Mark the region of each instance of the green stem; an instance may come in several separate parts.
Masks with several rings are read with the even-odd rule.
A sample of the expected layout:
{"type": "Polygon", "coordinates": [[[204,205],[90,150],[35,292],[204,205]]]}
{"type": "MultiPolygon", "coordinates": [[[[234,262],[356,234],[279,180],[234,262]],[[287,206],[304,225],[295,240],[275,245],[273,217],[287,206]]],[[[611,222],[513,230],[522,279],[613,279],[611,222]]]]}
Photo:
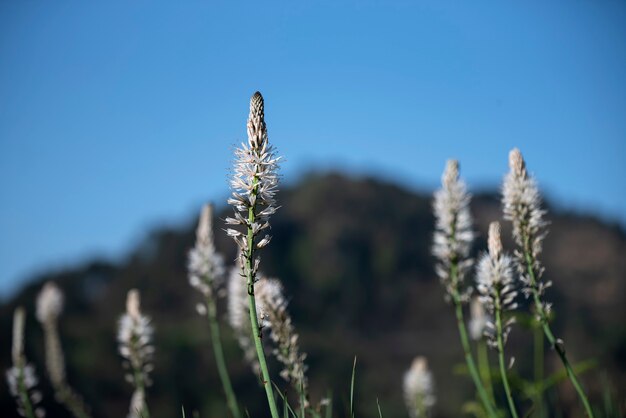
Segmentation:
{"type": "Polygon", "coordinates": [[[486,387],[486,389],[490,398],[491,402],[495,402],[495,398],[493,390],[493,386],[491,376],[491,371],[489,363],[488,351],[484,339],[481,338],[477,343],[478,359],[478,366],[483,383],[486,387]]]}
{"type": "Polygon", "coordinates": [[[504,355],[504,351],[502,333],[502,328],[501,307],[499,303],[499,294],[495,305],[496,326],[497,344],[499,365],[502,383],[504,388],[509,408],[513,418],[518,418],[518,416],[515,405],[513,401],[508,380],[504,355]]]}
{"type": "Polygon", "coordinates": [[[28,395],[28,390],[25,385],[24,366],[24,362],[20,362],[23,363],[18,366],[18,390],[20,399],[25,412],[26,418],[35,418],[33,408],[28,395]]]}
{"type": "MultiPolygon", "coordinates": [[[[254,240],[254,235],[251,226],[255,221],[255,210],[256,204],[248,209],[247,247],[245,266],[249,299],[249,311],[253,338],[262,375],[262,383],[265,389],[272,418],[279,418],[279,414],[273,392],[272,386],[263,348],[261,337],[261,330],[258,322],[254,287],[255,281],[255,276],[253,270],[254,240]]],[[[254,181],[255,185],[252,194],[256,196],[258,192],[257,179],[256,176],[254,181]]]]}
{"type": "Polygon", "coordinates": [[[454,302],[458,328],[465,357],[469,372],[478,392],[480,398],[487,412],[490,417],[498,417],[492,404],[482,383],[472,356],[470,345],[465,325],[462,307],[458,293],[454,293],[453,298],[454,302]]]}
{"type": "Polygon", "coordinates": [[[211,297],[207,297],[207,310],[211,335],[211,340],[216,363],[218,371],[226,397],[228,406],[234,418],[240,418],[241,416],[239,408],[227,369],[221,341],[219,324],[217,318],[217,310],[215,300],[211,297]]]}
{"type": "Polygon", "coordinates": [[[428,411],[424,402],[424,398],[423,394],[419,394],[417,395],[416,404],[416,412],[417,412],[416,416],[419,417],[427,417],[428,415],[427,416],[428,411]]]}
{"type": "Polygon", "coordinates": [[[534,304],[541,323],[544,334],[550,344],[556,351],[565,369],[568,376],[579,396],[589,418],[594,418],[593,411],[581,385],[576,376],[566,356],[565,350],[562,345],[558,343],[552,332],[548,323],[548,319],[543,309],[539,294],[534,266],[534,260],[530,248],[530,237],[524,236],[524,253],[527,270],[529,275],[534,304]]]}

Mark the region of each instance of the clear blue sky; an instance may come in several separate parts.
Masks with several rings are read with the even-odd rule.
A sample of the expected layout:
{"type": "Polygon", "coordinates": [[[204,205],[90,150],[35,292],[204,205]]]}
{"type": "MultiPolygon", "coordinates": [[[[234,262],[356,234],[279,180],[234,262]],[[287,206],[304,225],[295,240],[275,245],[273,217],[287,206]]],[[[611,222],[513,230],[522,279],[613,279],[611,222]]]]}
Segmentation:
{"type": "Polygon", "coordinates": [[[29,274],[53,266],[58,268],[91,255],[119,256],[156,224],[184,222],[206,198],[222,202],[227,192],[226,177],[233,145],[244,139],[248,97],[257,89],[265,93],[270,139],[287,159],[282,171],[289,182],[306,170],[339,167],[350,172],[379,174],[419,189],[435,187],[447,157],[460,158],[463,172],[474,189],[497,184],[506,170],[508,149],[519,145],[546,193],[562,208],[600,214],[626,224],[626,3],[622,1],[478,1],[450,3],[439,1],[263,2],[263,7],[235,5],[242,2],[102,2],[40,2],[6,1],[0,3],[0,295],[14,288],[29,274]]]}

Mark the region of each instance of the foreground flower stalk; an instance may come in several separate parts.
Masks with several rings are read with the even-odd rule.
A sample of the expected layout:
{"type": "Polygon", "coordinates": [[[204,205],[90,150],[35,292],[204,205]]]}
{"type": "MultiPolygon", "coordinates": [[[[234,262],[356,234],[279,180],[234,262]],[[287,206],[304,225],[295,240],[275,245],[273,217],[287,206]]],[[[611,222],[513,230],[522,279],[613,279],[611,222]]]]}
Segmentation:
{"type": "Polygon", "coordinates": [[[222,256],[215,250],[212,219],[213,210],[211,205],[205,205],[201,213],[196,233],[196,245],[190,252],[188,266],[190,284],[202,294],[206,305],[198,304],[198,312],[207,315],[211,336],[211,341],[218,371],[228,405],[233,418],[240,418],[241,414],[228,372],[222,346],[221,336],[217,313],[217,297],[219,289],[223,286],[225,269],[222,256]]]}
{"type": "Polygon", "coordinates": [[[58,329],[58,320],[63,308],[63,295],[60,289],[52,282],[47,282],[38,296],[37,301],[37,318],[42,325],[44,331],[45,343],[46,368],[57,400],[61,403],[77,418],[89,418],[90,416],[85,405],[80,397],[68,384],[66,380],[65,367],[65,361],[61,345],[58,329]]]}
{"type": "Polygon", "coordinates": [[[510,411],[513,418],[518,418],[518,414],[512,397],[505,364],[504,347],[509,335],[513,318],[503,323],[503,314],[518,307],[514,300],[517,295],[513,278],[512,261],[509,256],[503,253],[499,223],[492,222],[489,229],[488,242],[489,252],[480,259],[477,269],[477,280],[481,303],[485,306],[486,310],[495,318],[495,324],[489,321],[486,328],[489,346],[497,349],[501,378],[510,411]]]}
{"type": "Polygon", "coordinates": [[[549,343],[556,351],[584,407],[588,417],[594,418],[593,411],[584,390],[568,360],[562,340],[555,338],[549,324],[551,305],[542,300],[545,291],[552,283],[540,280],[544,270],[538,257],[542,250],[542,243],[546,233],[545,228],[548,223],[544,220],[545,210],[541,209],[541,197],[535,181],[527,172],[525,162],[521,153],[518,149],[513,149],[509,155],[509,162],[510,170],[504,180],[502,195],[503,210],[505,219],[511,221],[513,226],[513,237],[518,247],[516,254],[516,261],[523,285],[522,291],[526,297],[532,297],[536,316],[540,322],[545,336],[549,343]]]}
{"type": "Polygon", "coordinates": [[[496,418],[497,414],[480,377],[473,358],[466,328],[463,311],[463,305],[468,301],[471,289],[464,284],[465,277],[472,264],[469,253],[474,236],[469,208],[470,197],[466,190],[465,184],[459,177],[459,169],[458,162],[454,160],[449,160],[442,177],[442,188],[435,193],[434,204],[434,213],[436,220],[436,227],[434,235],[433,253],[438,260],[436,271],[446,291],[446,298],[454,305],[458,328],[466,362],[471,377],[475,385],[482,404],[490,417],[496,418]]]}
{"type": "Polygon", "coordinates": [[[425,357],[418,356],[414,359],[410,368],[404,375],[403,384],[403,389],[405,402],[410,418],[425,418],[430,416],[433,407],[436,401],[434,390],[434,379],[428,367],[427,361],[425,357]]]}
{"type": "Polygon", "coordinates": [[[235,167],[231,182],[232,196],[227,200],[234,208],[234,218],[226,218],[226,224],[245,227],[245,234],[236,229],[228,229],[226,233],[235,240],[241,251],[240,263],[247,287],[251,330],[261,372],[262,383],[265,389],[272,418],[279,417],[261,338],[262,332],[257,314],[255,287],[260,260],[255,253],[269,243],[271,238],[268,234],[259,240],[260,233],[269,227],[269,217],[276,211],[275,202],[278,180],[277,170],[280,158],[276,156],[273,148],[268,142],[266,125],[264,119],[264,99],[257,91],[250,100],[250,112],[247,125],[248,143],[235,150],[235,167]]]}
{"type": "Polygon", "coordinates": [[[126,379],[135,387],[131,399],[128,418],[149,418],[150,414],[146,401],[146,387],[150,386],[151,382],[149,375],[153,368],[151,362],[154,351],[152,344],[153,330],[150,319],[141,313],[139,292],[135,289],[128,291],[126,305],[126,311],[119,321],[118,331],[119,353],[125,360],[124,367],[129,369],[126,379]]]}
{"type": "Polygon", "coordinates": [[[16,400],[18,413],[25,418],[43,418],[45,414],[43,409],[35,406],[41,401],[41,394],[34,389],[38,382],[33,366],[27,363],[24,353],[24,341],[25,313],[24,308],[19,307],[14,311],[13,325],[12,360],[14,365],[6,373],[10,393],[16,400]]]}

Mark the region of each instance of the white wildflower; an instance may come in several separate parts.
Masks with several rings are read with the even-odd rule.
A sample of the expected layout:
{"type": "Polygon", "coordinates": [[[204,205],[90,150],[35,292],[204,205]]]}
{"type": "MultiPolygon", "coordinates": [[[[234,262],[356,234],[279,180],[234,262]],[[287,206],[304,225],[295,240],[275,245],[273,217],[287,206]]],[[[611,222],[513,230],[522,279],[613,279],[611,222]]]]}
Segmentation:
{"type": "Polygon", "coordinates": [[[43,326],[45,337],[46,367],[51,381],[55,388],[60,388],[65,385],[65,362],[58,332],[58,318],[62,311],[64,298],[62,293],[55,283],[51,282],[47,282],[43,287],[39,294],[37,299],[36,314],[37,318],[43,326]]]}
{"type": "Polygon", "coordinates": [[[56,321],[62,312],[64,299],[63,294],[54,282],[46,282],[39,294],[37,299],[36,312],[37,319],[42,323],[49,321],[56,321]]]}
{"type": "MultiPolygon", "coordinates": [[[[517,295],[512,266],[512,260],[503,250],[500,235],[500,227],[498,222],[492,222],[489,229],[488,244],[489,252],[480,258],[477,268],[477,288],[480,295],[479,298],[488,313],[493,317],[497,311],[504,312],[518,308],[515,299],[517,295]]],[[[489,346],[497,347],[497,331],[493,321],[488,321],[486,331],[489,346]]],[[[502,336],[505,344],[513,322],[512,318],[503,325],[502,336]]]]}
{"type": "MultiPolygon", "coordinates": [[[[513,236],[519,249],[515,252],[517,268],[520,274],[520,279],[524,286],[522,290],[526,297],[531,295],[536,289],[540,297],[552,283],[540,281],[543,270],[538,257],[542,249],[542,243],[546,234],[545,227],[547,223],[544,219],[546,211],[541,208],[541,197],[535,180],[527,173],[525,161],[520,151],[516,148],[509,153],[509,161],[510,171],[505,177],[502,190],[502,204],[505,219],[512,222],[513,230],[513,236]],[[530,255],[530,262],[535,275],[534,280],[528,273],[528,267],[526,255],[530,255]]],[[[549,313],[550,308],[549,304],[544,304],[543,309],[545,314],[549,313]]]]}
{"type": "Polygon", "coordinates": [[[409,414],[411,418],[421,418],[430,416],[431,410],[436,401],[434,390],[434,380],[432,374],[429,369],[426,358],[419,356],[414,359],[410,369],[404,374],[403,386],[404,398],[409,414]]]}
{"type": "Polygon", "coordinates": [[[54,282],[47,282],[43,287],[37,298],[36,315],[44,330],[45,344],[46,368],[51,382],[55,392],[55,398],[76,416],[89,417],[88,409],[81,398],[68,384],[66,380],[65,361],[58,329],[58,319],[62,312],[64,299],[63,294],[54,282]]]}
{"type": "Polygon", "coordinates": [[[189,283],[207,298],[214,298],[219,288],[223,285],[225,270],[223,258],[221,254],[217,253],[214,242],[212,218],[213,209],[211,205],[205,205],[202,210],[196,232],[196,240],[195,247],[189,252],[188,263],[189,283]]]}
{"type": "Polygon", "coordinates": [[[36,405],[42,400],[41,393],[35,390],[38,380],[33,366],[27,362],[24,353],[24,343],[25,311],[21,306],[14,311],[13,324],[12,359],[13,365],[6,373],[7,384],[9,388],[9,392],[15,399],[17,406],[17,412],[22,416],[26,417],[33,413],[39,418],[43,418],[45,414],[44,410],[36,405]]]}
{"type": "Polygon", "coordinates": [[[145,401],[145,388],[151,385],[150,373],[153,368],[151,363],[154,352],[154,348],[152,344],[154,331],[149,318],[141,313],[139,292],[134,288],[128,292],[126,304],[126,311],[119,320],[117,337],[119,345],[119,353],[125,359],[124,366],[131,371],[126,375],[126,379],[132,383],[135,389],[129,411],[129,418],[133,418],[143,416],[147,410],[147,405],[145,401]]]}
{"type": "Polygon", "coordinates": [[[308,389],[308,382],[305,374],[308,366],[304,363],[307,354],[300,352],[298,341],[299,337],[295,330],[287,308],[288,303],[284,296],[282,284],[276,279],[268,279],[262,278],[257,284],[258,308],[261,317],[266,325],[270,330],[271,339],[275,345],[273,353],[284,368],[279,374],[290,383],[297,393],[307,394],[308,389]]]}
{"type": "Polygon", "coordinates": [[[459,166],[457,161],[449,159],[442,177],[442,188],[435,192],[433,205],[436,222],[432,252],[439,261],[435,269],[446,289],[448,298],[454,298],[458,296],[461,301],[467,301],[471,290],[463,287],[464,277],[473,264],[469,254],[474,237],[472,229],[472,220],[469,208],[471,196],[467,193],[465,184],[459,177],[459,166]]]}
{"type": "Polygon", "coordinates": [[[244,253],[248,256],[256,249],[264,247],[271,240],[268,235],[259,241],[259,233],[269,227],[269,217],[277,210],[275,198],[279,178],[277,173],[280,157],[276,156],[273,146],[268,143],[266,125],[264,119],[264,100],[260,93],[256,92],[250,100],[250,112],[247,125],[248,135],[248,144],[243,144],[235,150],[234,172],[230,182],[232,195],[228,202],[235,210],[234,216],[226,219],[227,224],[237,226],[244,226],[253,233],[253,247],[249,249],[247,239],[240,231],[231,228],[227,230],[227,234],[233,238],[244,253]],[[251,209],[253,214],[252,219],[248,216],[251,209]]]}

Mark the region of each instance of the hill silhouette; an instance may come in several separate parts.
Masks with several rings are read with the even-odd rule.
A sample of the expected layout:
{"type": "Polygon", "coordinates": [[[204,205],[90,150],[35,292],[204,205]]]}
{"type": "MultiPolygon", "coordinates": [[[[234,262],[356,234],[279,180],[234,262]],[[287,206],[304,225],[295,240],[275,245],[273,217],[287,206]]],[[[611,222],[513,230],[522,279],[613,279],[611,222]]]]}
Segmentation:
{"type": "MultiPolygon", "coordinates": [[[[380,399],[386,417],[405,416],[400,381],[415,354],[428,356],[438,390],[437,416],[459,416],[463,401],[473,397],[473,385],[458,369],[463,360],[453,315],[434,272],[430,249],[433,227],[431,197],[370,178],[352,178],[338,174],[313,174],[279,193],[281,208],[272,220],[272,243],[262,253],[262,271],[283,281],[303,350],[307,352],[313,401],[325,396],[331,387],[338,411],[348,392],[353,357],[358,356],[356,394],[359,417],[376,416],[376,396],[380,399]]],[[[42,333],[34,318],[34,300],[44,281],[55,280],[66,294],[66,304],[60,327],[67,359],[69,381],[81,391],[96,417],[126,416],[131,387],[125,383],[115,340],[117,319],[123,310],[126,292],[133,287],[141,290],[144,310],[153,318],[156,329],[155,383],[148,395],[153,418],[179,416],[181,408],[199,411],[202,417],[228,417],[211,351],[207,322],[194,311],[199,298],[186,279],[186,256],[194,241],[195,219],[190,219],[185,228],[155,230],[119,264],[96,259],[61,272],[36,277],[17,295],[0,307],[0,369],[9,368],[12,310],[20,303],[28,308],[26,353],[43,379],[42,333]]],[[[597,399],[603,370],[621,395],[626,387],[626,258],[626,233],[616,225],[609,225],[591,217],[549,211],[550,232],[545,242],[546,279],[555,282],[547,296],[555,305],[555,331],[565,342],[574,361],[595,358],[598,366],[581,377],[597,399]]],[[[224,343],[235,389],[253,418],[266,416],[263,395],[224,323],[224,343]]],[[[475,253],[485,248],[488,223],[501,218],[497,194],[481,194],[474,197],[472,207],[477,235],[475,253]]],[[[532,338],[529,332],[516,325],[509,347],[517,359],[516,370],[530,377],[532,338]]],[[[562,383],[551,400],[569,417],[580,411],[573,389],[562,383]]],[[[0,384],[0,416],[17,417],[3,378],[0,384]]],[[[66,412],[52,401],[50,388],[42,380],[48,417],[67,417],[66,412]]],[[[217,247],[230,261],[235,259],[235,245],[226,235],[217,233],[217,247]]],[[[548,351],[546,368],[558,371],[558,358],[548,351]]],[[[219,231],[228,210],[224,208],[215,221],[219,231]]],[[[505,227],[503,237],[511,235],[505,227]]]]}

